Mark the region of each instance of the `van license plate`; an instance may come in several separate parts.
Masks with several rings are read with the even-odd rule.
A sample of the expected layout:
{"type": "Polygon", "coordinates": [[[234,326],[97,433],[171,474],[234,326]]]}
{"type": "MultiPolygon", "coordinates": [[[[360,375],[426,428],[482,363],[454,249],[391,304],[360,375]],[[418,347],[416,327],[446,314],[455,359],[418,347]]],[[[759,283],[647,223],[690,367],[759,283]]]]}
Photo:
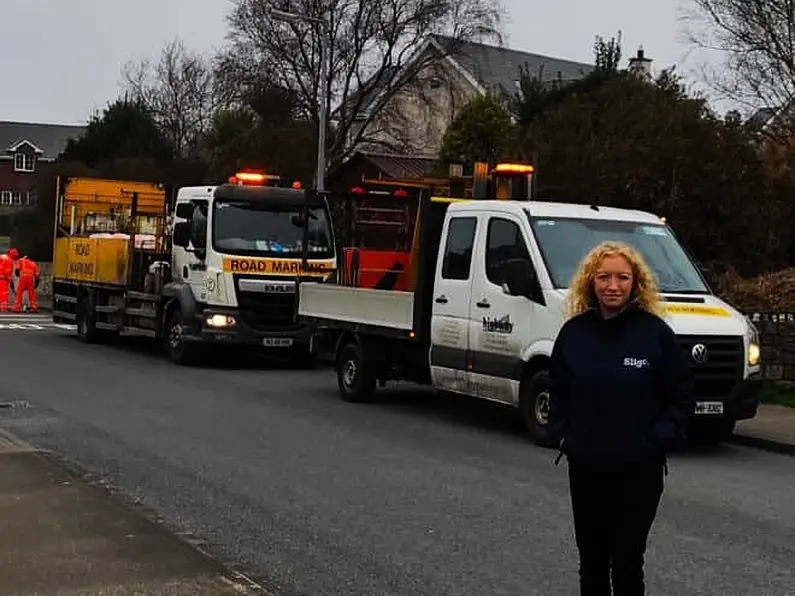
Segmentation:
{"type": "Polygon", "coordinates": [[[268,347],[288,347],[292,346],[293,342],[293,338],[270,337],[268,338],[264,338],[262,341],[263,346],[268,347]]]}
{"type": "Polygon", "coordinates": [[[724,404],[721,402],[696,402],[695,414],[724,414],[724,404]]]}

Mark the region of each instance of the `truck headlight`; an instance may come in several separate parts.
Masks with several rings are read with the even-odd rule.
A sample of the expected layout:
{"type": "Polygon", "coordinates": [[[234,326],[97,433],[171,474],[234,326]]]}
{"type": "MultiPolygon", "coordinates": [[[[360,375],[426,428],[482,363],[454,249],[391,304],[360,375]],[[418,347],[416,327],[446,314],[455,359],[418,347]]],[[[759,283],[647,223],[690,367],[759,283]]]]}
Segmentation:
{"type": "Polygon", "coordinates": [[[236,323],[234,317],[229,316],[220,314],[216,314],[209,316],[206,320],[206,324],[211,327],[225,327],[232,326],[236,323]]]}
{"type": "Polygon", "coordinates": [[[748,321],[749,329],[747,359],[747,364],[752,367],[759,366],[761,359],[760,336],[758,329],[750,320],[748,321]]]}

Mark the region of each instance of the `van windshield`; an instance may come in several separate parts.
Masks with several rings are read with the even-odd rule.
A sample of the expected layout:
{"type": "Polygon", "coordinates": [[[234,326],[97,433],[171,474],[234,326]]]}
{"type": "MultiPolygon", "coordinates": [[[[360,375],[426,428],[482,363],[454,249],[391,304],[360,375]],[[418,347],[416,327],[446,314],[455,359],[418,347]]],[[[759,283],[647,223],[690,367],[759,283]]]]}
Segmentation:
{"type": "Polygon", "coordinates": [[[554,286],[559,289],[567,288],[581,260],[591,248],[604,241],[619,241],[630,245],[640,252],[655,275],[661,292],[668,293],[705,293],[709,292],[699,272],[687,254],[667,226],[643,224],[635,222],[528,216],[554,286]]]}

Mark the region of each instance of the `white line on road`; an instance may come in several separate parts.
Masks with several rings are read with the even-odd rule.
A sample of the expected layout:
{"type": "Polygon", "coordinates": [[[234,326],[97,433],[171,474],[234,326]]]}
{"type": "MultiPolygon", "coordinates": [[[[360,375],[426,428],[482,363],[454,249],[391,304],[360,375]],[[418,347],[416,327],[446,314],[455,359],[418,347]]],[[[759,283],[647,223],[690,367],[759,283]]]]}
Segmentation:
{"type": "Polygon", "coordinates": [[[51,317],[45,314],[32,314],[28,315],[16,314],[8,314],[6,315],[0,315],[0,331],[39,331],[51,329],[57,329],[69,331],[75,330],[76,326],[72,324],[63,324],[53,323],[51,317]]]}

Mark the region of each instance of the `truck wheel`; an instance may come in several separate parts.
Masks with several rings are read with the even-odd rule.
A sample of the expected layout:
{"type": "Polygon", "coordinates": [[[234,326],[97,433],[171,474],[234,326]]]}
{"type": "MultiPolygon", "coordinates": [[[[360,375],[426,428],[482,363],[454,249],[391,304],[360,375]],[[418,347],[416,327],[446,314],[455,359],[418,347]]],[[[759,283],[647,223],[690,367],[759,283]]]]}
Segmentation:
{"type": "Polygon", "coordinates": [[[351,402],[367,402],[372,400],[376,387],[376,378],[372,370],[368,370],[364,362],[362,352],[358,345],[350,343],[343,347],[338,354],[336,366],[339,392],[343,400],[351,402]]]}
{"type": "Polygon", "coordinates": [[[77,306],[76,321],[76,330],[79,340],[85,343],[94,343],[98,340],[98,335],[96,327],[96,314],[92,312],[90,299],[86,297],[81,299],[77,306]]]}
{"type": "Polygon", "coordinates": [[[520,410],[526,428],[532,440],[542,446],[552,446],[548,426],[548,420],[550,403],[549,386],[549,379],[547,371],[542,370],[530,375],[526,375],[521,382],[520,389],[520,410]]]}
{"type": "Polygon", "coordinates": [[[182,365],[191,365],[195,360],[195,346],[184,341],[184,323],[182,314],[180,308],[173,309],[168,318],[165,338],[165,346],[169,357],[174,363],[182,365]]]}

